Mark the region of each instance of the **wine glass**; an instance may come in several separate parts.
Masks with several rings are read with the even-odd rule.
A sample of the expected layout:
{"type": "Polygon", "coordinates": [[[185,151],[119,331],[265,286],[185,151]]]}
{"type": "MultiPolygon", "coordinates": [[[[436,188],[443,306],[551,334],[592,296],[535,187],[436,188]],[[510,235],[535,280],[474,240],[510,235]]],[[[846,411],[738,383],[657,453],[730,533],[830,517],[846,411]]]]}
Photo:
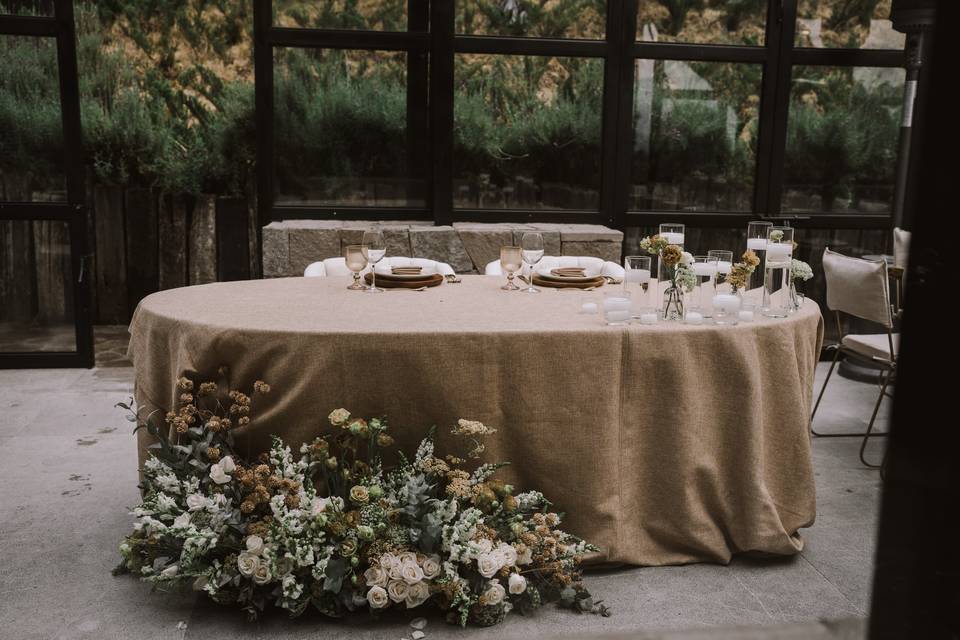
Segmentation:
{"type": "Polygon", "coordinates": [[[514,276],[514,272],[520,269],[522,265],[522,258],[521,247],[515,246],[503,246],[500,251],[500,262],[502,270],[508,273],[508,282],[500,289],[511,291],[521,289],[513,282],[514,276]]]}
{"type": "Polygon", "coordinates": [[[528,232],[523,234],[521,240],[522,260],[531,266],[529,285],[524,291],[528,293],[538,293],[541,291],[533,286],[533,277],[536,265],[542,258],[544,254],[544,244],[542,234],[538,232],[528,232]]]}
{"type": "Polygon", "coordinates": [[[371,285],[366,290],[370,292],[383,292],[384,290],[376,287],[375,278],[376,276],[375,265],[385,257],[386,251],[384,235],[382,231],[378,229],[372,229],[364,232],[362,241],[366,249],[366,256],[367,260],[371,266],[371,285]]]}
{"type": "Polygon", "coordinates": [[[363,290],[368,288],[360,282],[360,273],[367,265],[367,259],[363,245],[348,245],[345,249],[345,259],[347,268],[353,273],[353,283],[346,288],[351,290],[363,290]]]}

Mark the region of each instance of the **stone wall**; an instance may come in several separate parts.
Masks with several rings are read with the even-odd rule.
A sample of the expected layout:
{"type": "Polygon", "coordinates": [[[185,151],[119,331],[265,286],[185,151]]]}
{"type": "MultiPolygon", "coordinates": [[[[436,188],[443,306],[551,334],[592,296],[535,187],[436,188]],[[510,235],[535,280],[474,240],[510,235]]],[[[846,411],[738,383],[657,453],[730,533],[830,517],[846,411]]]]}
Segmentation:
{"type": "Polygon", "coordinates": [[[623,233],[601,225],[545,223],[455,223],[451,226],[435,226],[430,222],[384,222],[289,220],[270,223],[263,230],[263,273],[265,277],[301,276],[306,266],[315,261],[342,255],[345,245],[361,243],[363,231],[375,226],[383,230],[387,245],[387,255],[429,258],[449,263],[457,273],[483,273],[486,264],[499,258],[500,246],[518,244],[524,232],[534,230],[543,233],[546,255],[594,256],[620,263],[623,233]]]}

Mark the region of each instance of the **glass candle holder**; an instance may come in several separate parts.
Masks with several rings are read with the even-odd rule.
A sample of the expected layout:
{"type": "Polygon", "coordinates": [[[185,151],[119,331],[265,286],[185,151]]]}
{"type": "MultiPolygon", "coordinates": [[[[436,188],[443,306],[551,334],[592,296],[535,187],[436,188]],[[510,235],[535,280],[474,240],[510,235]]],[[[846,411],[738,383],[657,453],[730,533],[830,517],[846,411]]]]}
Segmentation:
{"type": "Polygon", "coordinates": [[[604,292],[603,305],[603,313],[606,324],[616,326],[629,324],[631,316],[631,292],[620,290],[609,291],[604,292]]]}
{"type": "Polygon", "coordinates": [[[656,304],[651,300],[650,285],[652,278],[651,266],[653,259],[649,256],[625,256],[624,261],[625,275],[624,280],[624,290],[629,291],[632,295],[633,306],[632,311],[632,318],[638,318],[645,313],[655,310],[656,304]]]}
{"type": "Polygon", "coordinates": [[[773,226],[773,222],[763,221],[754,221],[748,223],[747,232],[747,249],[754,251],[759,259],[761,268],[755,269],[746,287],[747,290],[756,289],[763,286],[763,271],[762,267],[765,258],[767,241],[770,230],[773,226]]]}
{"type": "Polygon", "coordinates": [[[732,326],[737,324],[739,320],[739,314],[742,304],[742,300],[739,295],[732,293],[718,293],[712,298],[713,318],[716,325],[728,325],[732,326]]]}
{"type": "Polygon", "coordinates": [[[696,278],[696,284],[686,311],[698,313],[707,318],[712,317],[712,300],[716,292],[716,279],[718,272],[718,258],[707,256],[695,256],[691,266],[696,278]]]}
{"type": "Polygon", "coordinates": [[[763,263],[764,267],[764,285],[761,312],[765,316],[778,318],[787,316],[792,310],[792,302],[790,294],[791,276],[791,267],[793,246],[794,230],[789,227],[772,226],[769,232],[766,252],[763,263]]]}
{"type": "Polygon", "coordinates": [[[719,286],[724,280],[725,276],[729,273],[732,268],[733,260],[733,252],[726,250],[710,250],[707,255],[711,258],[716,258],[717,262],[717,285],[719,286]]]}

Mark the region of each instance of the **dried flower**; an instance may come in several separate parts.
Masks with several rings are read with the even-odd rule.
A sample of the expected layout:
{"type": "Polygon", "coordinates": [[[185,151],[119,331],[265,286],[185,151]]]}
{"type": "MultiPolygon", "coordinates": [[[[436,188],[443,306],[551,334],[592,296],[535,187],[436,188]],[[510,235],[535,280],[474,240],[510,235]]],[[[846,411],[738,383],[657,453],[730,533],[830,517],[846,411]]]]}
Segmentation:
{"type": "Polygon", "coordinates": [[[350,412],[343,408],[339,408],[331,412],[328,417],[328,418],[332,426],[342,426],[350,419],[350,412]]]}
{"type": "Polygon", "coordinates": [[[177,382],[177,386],[184,391],[192,391],[194,387],[193,382],[185,377],[180,377],[177,382]]]}
{"type": "Polygon", "coordinates": [[[665,265],[671,267],[677,265],[681,260],[683,256],[683,251],[676,245],[668,245],[661,251],[661,259],[665,265]]]}
{"type": "Polygon", "coordinates": [[[268,394],[271,390],[270,385],[265,382],[261,380],[256,380],[253,386],[254,390],[255,391],[262,394],[268,394]]]}

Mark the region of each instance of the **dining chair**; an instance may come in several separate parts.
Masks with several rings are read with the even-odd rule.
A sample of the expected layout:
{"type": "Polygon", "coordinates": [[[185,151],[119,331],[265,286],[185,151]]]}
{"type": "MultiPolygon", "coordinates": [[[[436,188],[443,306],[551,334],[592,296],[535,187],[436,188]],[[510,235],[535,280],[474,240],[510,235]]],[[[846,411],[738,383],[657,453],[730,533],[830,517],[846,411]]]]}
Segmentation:
{"type": "Polygon", "coordinates": [[[908,264],[911,236],[911,232],[902,229],[898,227],[893,228],[894,265],[890,270],[890,276],[894,283],[894,301],[895,307],[897,314],[902,309],[905,286],[905,277],[908,264]]]}
{"type": "MultiPolygon", "coordinates": [[[[345,258],[341,257],[335,257],[312,263],[305,268],[304,277],[348,276],[353,273],[347,268],[345,258]]],[[[388,267],[411,266],[431,267],[445,277],[455,276],[455,272],[449,264],[443,262],[427,259],[396,256],[386,257],[379,263],[388,267]]],[[[368,272],[370,267],[366,267],[362,273],[368,272]]]]}
{"type": "Polygon", "coordinates": [[[811,415],[811,434],[820,437],[863,437],[860,449],[860,460],[866,466],[878,469],[881,465],[870,464],[865,458],[865,450],[870,436],[886,436],[886,432],[873,434],[873,427],[883,399],[892,396],[887,388],[895,382],[899,334],[894,332],[893,309],[890,302],[887,266],[885,262],[848,257],[826,248],[823,257],[823,268],[826,281],[826,305],[835,314],[840,342],[825,348],[834,350],[834,356],[811,415]],[[879,394],[865,433],[849,432],[831,434],[818,433],[813,428],[813,420],[833,372],[842,356],[881,370],[878,380],[879,394]],[[879,334],[844,334],[842,316],[848,316],[876,323],[887,331],[879,334]]]}
{"type": "MultiPolygon", "coordinates": [[[[561,267],[587,267],[600,268],[600,275],[617,279],[623,279],[625,275],[624,268],[616,263],[595,257],[585,256],[543,256],[537,265],[537,269],[544,268],[551,269],[561,267]]],[[[484,274],[492,276],[499,276],[503,275],[499,259],[486,264],[484,274]]]]}

